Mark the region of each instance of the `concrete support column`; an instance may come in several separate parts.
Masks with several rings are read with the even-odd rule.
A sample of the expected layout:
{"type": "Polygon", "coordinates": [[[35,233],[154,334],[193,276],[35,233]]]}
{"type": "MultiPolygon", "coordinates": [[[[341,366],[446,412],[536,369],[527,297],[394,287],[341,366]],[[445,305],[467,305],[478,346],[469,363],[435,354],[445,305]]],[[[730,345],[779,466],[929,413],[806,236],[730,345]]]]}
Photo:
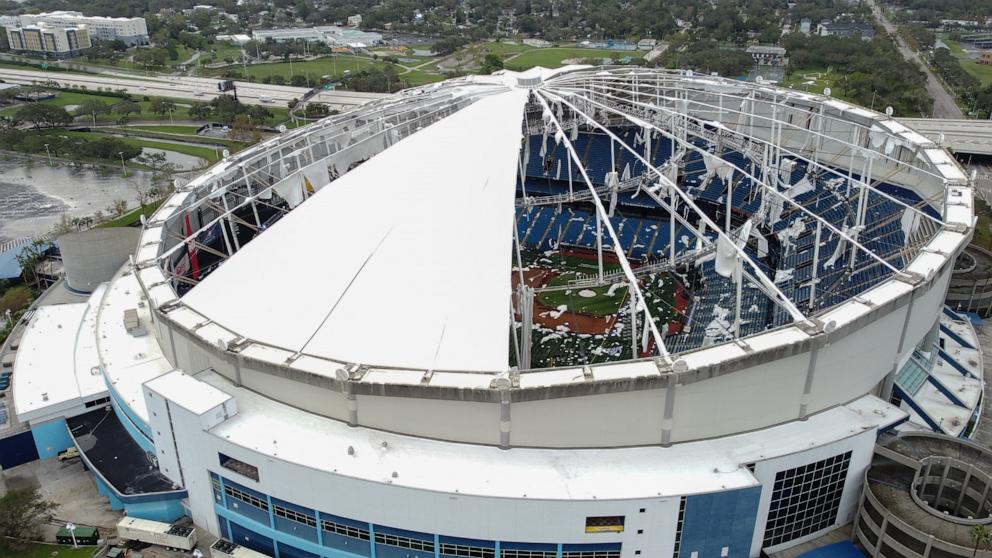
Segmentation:
{"type": "Polygon", "coordinates": [[[955,504],[954,511],[954,515],[960,515],[960,509],[967,490],[968,485],[970,480],[972,476],[973,467],[969,466],[969,468],[966,472],[965,476],[961,484],[961,488],[960,493],[955,504]]]}
{"type": "Polygon", "coordinates": [[[806,419],[808,415],[808,400],[810,395],[815,373],[818,351],[818,347],[813,347],[811,351],[807,368],[803,394],[800,401],[799,416],[800,419],[806,419]]]}
{"type": "Polygon", "coordinates": [[[881,555],[881,548],[887,527],[888,523],[888,512],[883,511],[883,518],[881,526],[880,524],[875,546],[872,550],[871,557],[876,558],[881,555]]]}
{"type": "Polygon", "coordinates": [[[666,446],[671,445],[671,434],[674,411],[677,379],[677,374],[668,374],[666,381],[666,392],[664,405],[661,440],[661,445],[666,446]]]}
{"type": "Polygon", "coordinates": [[[509,389],[499,389],[500,399],[500,417],[499,421],[500,437],[500,449],[510,449],[511,419],[511,401],[509,389]]]}
{"type": "Polygon", "coordinates": [[[928,535],[928,540],[927,538],[926,546],[922,555],[924,558],[928,558],[933,544],[934,539],[933,535],[928,535]]]}
{"type": "Polygon", "coordinates": [[[943,466],[943,470],[936,494],[933,503],[934,506],[939,506],[939,502],[945,485],[950,467],[946,462],[943,466]]]}

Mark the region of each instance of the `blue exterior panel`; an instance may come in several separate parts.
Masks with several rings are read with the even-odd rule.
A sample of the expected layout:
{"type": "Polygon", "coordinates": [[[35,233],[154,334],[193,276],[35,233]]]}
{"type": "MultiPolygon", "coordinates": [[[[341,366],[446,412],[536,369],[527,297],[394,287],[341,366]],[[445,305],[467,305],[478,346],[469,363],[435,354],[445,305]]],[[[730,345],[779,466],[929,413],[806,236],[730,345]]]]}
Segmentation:
{"type": "Polygon", "coordinates": [[[73,446],[73,441],[69,433],[65,418],[58,418],[41,424],[32,426],[32,434],[39,458],[44,459],[54,457],[61,451],[73,446]]]}
{"type": "Polygon", "coordinates": [[[182,505],[182,498],[176,498],[172,499],[165,499],[154,501],[135,503],[124,502],[124,506],[128,516],[168,523],[172,523],[186,513],[182,505]]]}
{"type": "Polygon", "coordinates": [[[742,489],[687,497],[679,558],[688,558],[696,551],[699,558],[720,558],[724,546],[728,551],[727,558],[747,558],[749,554],[756,521],[761,490],[760,486],[742,489]]]}
{"type": "Polygon", "coordinates": [[[32,432],[27,431],[20,434],[0,439],[0,468],[6,470],[38,459],[37,447],[32,432]]]}
{"type": "Polygon", "coordinates": [[[277,516],[275,516],[274,521],[276,530],[286,533],[289,535],[307,540],[313,542],[318,542],[317,535],[317,529],[306,525],[277,516]]]}
{"type": "Polygon", "coordinates": [[[372,557],[370,542],[325,531],[323,531],[323,543],[326,547],[337,549],[344,552],[365,557],[372,557]]]}
{"type": "Polygon", "coordinates": [[[391,546],[389,545],[375,544],[377,558],[434,558],[435,554],[431,552],[391,546]]]}
{"type": "Polygon", "coordinates": [[[232,538],[232,542],[270,556],[275,556],[275,548],[273,540],[243,526],[231,520],[230,525],[232,538]]]}
{"type": "Polygon", "coordinates": [[[282,542],[278,542],[279,558],[319,558],[321,557],[317,554],[305,551],[282,542]]]}

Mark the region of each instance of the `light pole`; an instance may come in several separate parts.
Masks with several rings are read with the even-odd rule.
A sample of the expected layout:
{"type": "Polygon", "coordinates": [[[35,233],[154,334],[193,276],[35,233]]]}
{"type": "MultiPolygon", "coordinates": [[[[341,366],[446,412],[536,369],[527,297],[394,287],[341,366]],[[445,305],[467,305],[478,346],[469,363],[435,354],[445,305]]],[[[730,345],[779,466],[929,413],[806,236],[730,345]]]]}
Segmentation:
{"type": "Polygon", "coordinates": [[[127,174],[124,157],[123,156],[123,152],[119,152],[119,155],[121,160],[123,173],[126,178],[127,174]]]}
{"type": "Polygon", "coordinates": [[[50,149],[49,144],[44,144],[48,157],[50,165],[50,166],[54,166],[50,149]]]}
{"type": "Polygon", "coordinates": [[[66,523],[66,528],[70,533],[73,543],[73,548],[79,548],[74,533],[76,529],[76,525],[72,522],[66,523]]]}

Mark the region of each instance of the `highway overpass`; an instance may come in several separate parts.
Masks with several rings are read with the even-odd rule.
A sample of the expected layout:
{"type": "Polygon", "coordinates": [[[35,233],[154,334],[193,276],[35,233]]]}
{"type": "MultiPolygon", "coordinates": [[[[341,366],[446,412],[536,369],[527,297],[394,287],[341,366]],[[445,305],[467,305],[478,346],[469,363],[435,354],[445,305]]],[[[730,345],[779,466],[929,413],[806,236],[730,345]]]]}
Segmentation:
{"type": "Polygon", "coordinates": [[[980,155],[992,155],[992,121],[988,120],[900,118],[901,122],[934,141],[939,143],[957,153],[980,155]],[[939,139],[943,133],[943,140],[939,139]]]}
{"type": "MultiPolygon", "coordinates": [[[[221,94],[217,86],[219,79],[178,76],[160,77],[156,76],[128,78],[103,74],[80,74],[64,72],[49,72],[13,69],[0,69],[0,79],[7,83],[28,84],[53,81],[64,87],[73,86],[84,86],[91,91],[101,88],[116,90],[123,89],[132,94],[165,97],[181,100],[196,101],[208,101],[221,94]]],[[[247,104],[286,107],[289,100],[302,98],[309,90],[305,88],[236,81],[238,99],[247,104]]],[[[341,110],[387,96],[383,94],[346,91],[321,91],[310,101],[326,103],[333,108],[341,110]]]]}

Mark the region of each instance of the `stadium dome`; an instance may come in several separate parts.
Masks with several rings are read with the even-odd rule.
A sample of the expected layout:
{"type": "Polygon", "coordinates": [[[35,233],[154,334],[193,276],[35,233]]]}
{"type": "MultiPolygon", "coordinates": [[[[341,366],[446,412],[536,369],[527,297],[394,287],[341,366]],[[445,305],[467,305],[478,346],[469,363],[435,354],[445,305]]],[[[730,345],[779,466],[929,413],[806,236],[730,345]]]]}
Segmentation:
{"type": "MultiPolygon", "coordinates": [[[[828,96],[655,68],[570,67],[465,77],[406,91],[280,135],[227,158],[177,190],[145,224],[132,262],[94,296],[96,349],[115,410],[126,430],[153,450],[160,473],[185,491],[184,510],[213,533],[269,555],[323,557],[626,558],[651,554],[686,558],[752,556],[793,546],[852,520],[877,436],[921,415],[892,385],[917,349],[933,347],[954,259],[972,237],[972,190],[968,178],[945,150],[892,118],[828,96]]],[[[980,381],[962,376],[960,386],[981,395],[980,381]]]]}

